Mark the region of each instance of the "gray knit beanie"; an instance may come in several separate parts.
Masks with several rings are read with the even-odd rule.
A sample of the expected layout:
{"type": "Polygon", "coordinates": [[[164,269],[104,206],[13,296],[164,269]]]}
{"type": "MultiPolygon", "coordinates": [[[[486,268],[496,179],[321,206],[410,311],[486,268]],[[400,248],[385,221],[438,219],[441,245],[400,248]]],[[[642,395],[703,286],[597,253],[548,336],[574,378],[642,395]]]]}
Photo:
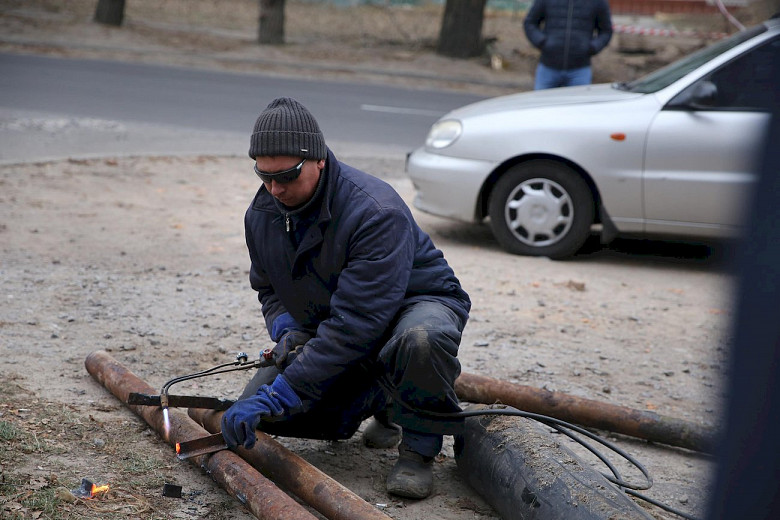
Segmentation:
{"type": "Polygon", "coordinates": [[[291,156],[317,160],[326,158],[327,150],[323,135],[313,115],[301,104],[293,99],[284,97],[273,100],[259,116],[255,124],[253,133],[250,139],[249,156],[253,159],[259,156],[291,156]]]}

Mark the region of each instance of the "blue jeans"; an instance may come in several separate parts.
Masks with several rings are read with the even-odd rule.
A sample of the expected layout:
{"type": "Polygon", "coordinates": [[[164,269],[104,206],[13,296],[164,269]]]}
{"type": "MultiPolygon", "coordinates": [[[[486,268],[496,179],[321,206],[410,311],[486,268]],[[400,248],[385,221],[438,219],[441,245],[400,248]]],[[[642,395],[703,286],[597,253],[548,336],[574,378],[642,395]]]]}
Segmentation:
{"type": "MultiPolygon", "coordinates": [[[[454,381],[460,374],[460,364],[457,357],[463,326],[455,312],[439,302],[417,302],[402,308],[387,335],[387,341],[373,358],[358,366],[346,369],[343,374],[308,411],[285,420],[272,422],[262,421],[258,429],[272,435],[319,439],[346,439],[353,435],[364,420],[391,407],[389,418],[403,428],[403,443],[416,452],[431,457],[438,454],[442,445],[442,435],[458,433],[462,427],[462,419],[453,421],[419,416],[406,408],[411,407],[433,412],[457,412],[461,410],[454,388],[454,381]],[[378,381],[380,377],[393,388],[392,395],[378,381]]],[[[253,396],[262,384],[270,384],[279,372],[275,367],[260,368],[241,394],[241,399],[253,396]]]]}
{"type": "Polygon", "coordinates": [[[539,90],[551,88],[581,85],[587,85],[591,83],[592,79],[592,71],[590,66],[567,70],[560,70],[548,67],[539,63],[536,70],[535,79],[534,90],[539,90]]]}

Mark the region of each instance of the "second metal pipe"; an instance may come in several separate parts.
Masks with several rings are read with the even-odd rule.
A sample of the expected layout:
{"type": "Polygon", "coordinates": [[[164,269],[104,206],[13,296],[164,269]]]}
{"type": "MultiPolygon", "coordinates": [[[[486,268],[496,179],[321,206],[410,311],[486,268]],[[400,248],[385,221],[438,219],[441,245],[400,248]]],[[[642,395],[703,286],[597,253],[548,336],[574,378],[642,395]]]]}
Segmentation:
{"type": "Polygon", "coordinates": [[[648,412],[591,400],[557,392],[553,392],[463,372],[456,381],[455,386],[456,393],[461,400],[476,403],[490,404],[501,403],[529,412],[546,415],[583,426],[614,432],[647,440],[707,453],[712,453],[716,442],[713,432],[697,424],[648,412]]]}

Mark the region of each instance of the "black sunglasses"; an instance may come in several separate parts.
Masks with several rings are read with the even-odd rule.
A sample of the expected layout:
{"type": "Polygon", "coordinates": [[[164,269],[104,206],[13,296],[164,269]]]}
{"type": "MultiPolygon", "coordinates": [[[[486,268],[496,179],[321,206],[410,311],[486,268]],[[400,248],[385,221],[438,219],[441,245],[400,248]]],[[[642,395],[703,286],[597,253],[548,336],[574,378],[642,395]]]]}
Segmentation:
{"type": "Polygon", "coordinates": [[[280,184],[284,184],[292,182],[300,176],[303,165],[307,159],[304,158],[302,161],[295,166],[291,168],[277,172],[271,173],[262,171],[257,168],[257,164],[254,165],[254,170],[257,176],[265,183],[276,182],[280,184]]]}

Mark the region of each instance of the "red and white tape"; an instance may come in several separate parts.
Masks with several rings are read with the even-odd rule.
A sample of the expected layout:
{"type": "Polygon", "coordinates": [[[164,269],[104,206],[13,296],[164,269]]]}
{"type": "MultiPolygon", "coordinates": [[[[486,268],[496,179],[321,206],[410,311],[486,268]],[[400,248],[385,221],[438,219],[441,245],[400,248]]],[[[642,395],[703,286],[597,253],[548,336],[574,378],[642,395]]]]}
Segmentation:
{"type": "Polygon", "coordinates": [[[703,38],[712,39],[719,39],[728,36],[728,33],[716,32],[707,33],[692,31],[681,31],[669,29],[647,28],[630,25],[613,24],[613,32],[619,34],[631,34],[670,37],[674,37],[678,36],[703,38]]]}

